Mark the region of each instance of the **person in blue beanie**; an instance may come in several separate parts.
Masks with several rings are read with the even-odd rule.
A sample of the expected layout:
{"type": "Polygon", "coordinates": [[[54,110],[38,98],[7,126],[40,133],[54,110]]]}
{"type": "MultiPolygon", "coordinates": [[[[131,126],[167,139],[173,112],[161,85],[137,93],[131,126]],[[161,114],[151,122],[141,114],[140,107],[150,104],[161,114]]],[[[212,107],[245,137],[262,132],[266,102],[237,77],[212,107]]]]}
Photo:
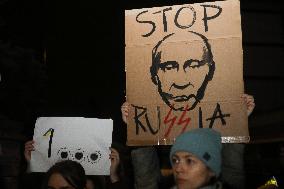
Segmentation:
{"type": "Polygon", "coordinates": [[[205,128],[198,128],[184,133],[178,136],[170,151],[170,159],[176,184],[176,188],[181,189],[214,189],[222,187],[218,181],[221,171],[221,159],[222,153],[221,134],[213,129],[205,128]]]}
{"type": "MultiPolygon", "coordinates": [[[[134,170],[134,179],[135,183],[138,183],[137,186],[141,185],[143,187],[134,187],[137,189],[144,188],[151,189],[157,189],[159,183],[163,182],[165,181],[161,181],[161,173],[159,163],[159,159],[158,155],[154,146],[148,146],[144,147],[138,147],[132,150],[131,154],[132,162],[134,170]]],[[[220,179],[222,186],[231,189],[245,189],[245,180],[244,155],[245,144],[239,143],[222,143],[222,165],[220,179]]],[[[250,116],[253,111],[255,107],[254,96],[246,94],[242,94],[241,99],[246,103],[247,109],[247,115],[250,116]]],[[[124,102],[121,107],[122,119],[127,124],[128,117],[130,108],[130,102],[124,102]]]]}

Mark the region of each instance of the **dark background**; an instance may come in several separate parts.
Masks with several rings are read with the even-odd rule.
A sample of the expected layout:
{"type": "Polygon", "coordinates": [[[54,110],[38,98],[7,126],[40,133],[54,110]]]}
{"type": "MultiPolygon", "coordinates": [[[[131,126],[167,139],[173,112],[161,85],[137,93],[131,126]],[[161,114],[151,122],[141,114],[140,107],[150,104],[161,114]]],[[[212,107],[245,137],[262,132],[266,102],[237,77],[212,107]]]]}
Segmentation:
{"type": "MultiPolygon", "coordinates": [[[[120,108],[125,99],[124,44],[124,9],[141,8],[198,2],[204,1],[137,0],[111,1],[98,2],[93,0],[77,1],[0,0],[0,71],[2,78],[0,85],[0,167],[1,182],[8,185],[12,188],[17,186],[17,178],[22,167],[23,163],[22,151],[24,142],[32,137],[35,120],[40,116],[76,116],[110,118],[114,119],[114,140],[124,144],[126,139],[126,128],[121,121],[120,108]]],[[[282,1],[246,0],[241,0],[241,7],[243,42],[245,91],[255,97],[256,107],[249,119],[249,126],[251,138],[251,143],[247,145],[246,159],[247,173],[251,186],[260,185],[267,178],[273,175],[283,176],[284,136],[284,9],[282,1]]]]}

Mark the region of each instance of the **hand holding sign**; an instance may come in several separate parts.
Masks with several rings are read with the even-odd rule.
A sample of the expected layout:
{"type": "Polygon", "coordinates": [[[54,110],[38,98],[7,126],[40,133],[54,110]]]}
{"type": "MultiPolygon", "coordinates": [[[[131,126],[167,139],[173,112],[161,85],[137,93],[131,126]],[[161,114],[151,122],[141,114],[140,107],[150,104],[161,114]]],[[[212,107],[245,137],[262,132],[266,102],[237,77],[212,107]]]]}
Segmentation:
{"type": "MultiPolygon", "coordinates": [[[[246,105],[239,96],[244,93],[242,37],[241,29],[240,4],[238,0],[230,0],[228,1],[221,1],[148,8],[129,10],[125,10],[125,49],[126,91],[127,101],[131,105],[127,113],[127,122],[128,126],[127,131],[127,143],[134,146],[149,145],[172,144],[176,137],[185,131],[195,128],[211,128],[220,131],[225,142],[249,142],[248,123],[246,105]]],[[[126,110],[122,106],[123,120],[125,121],[126,110]]],[[[248,104],[251,110],[253,104],[248,104]]]]}

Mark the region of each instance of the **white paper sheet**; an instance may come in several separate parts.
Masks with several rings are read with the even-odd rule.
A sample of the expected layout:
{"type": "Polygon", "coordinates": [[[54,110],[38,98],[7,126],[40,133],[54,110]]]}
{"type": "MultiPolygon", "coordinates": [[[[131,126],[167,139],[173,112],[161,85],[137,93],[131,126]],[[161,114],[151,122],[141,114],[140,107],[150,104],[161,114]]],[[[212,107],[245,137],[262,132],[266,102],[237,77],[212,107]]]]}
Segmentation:
{"type": "Polygon", "coordinates": [[[111,146],[112,140],[113,121],[110,119],[101,119],[77,117],[39,117],[36,122],[34,131],[35,151],[32,152],[31,161],[31,172],[46,172],[55,162],[67,159],[76,161],[81,163],[85,170],[87,175],[110,175],[110,163],[109,156],[110,152],[109,147],[111,146]]]}

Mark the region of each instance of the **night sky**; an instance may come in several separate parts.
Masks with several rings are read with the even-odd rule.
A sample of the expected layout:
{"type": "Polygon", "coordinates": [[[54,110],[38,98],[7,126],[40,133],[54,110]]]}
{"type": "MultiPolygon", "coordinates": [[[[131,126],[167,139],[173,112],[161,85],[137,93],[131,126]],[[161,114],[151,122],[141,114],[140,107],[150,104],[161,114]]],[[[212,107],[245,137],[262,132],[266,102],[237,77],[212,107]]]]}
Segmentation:
{"type": "MultiPolygon", "coordinates": [[[[120,117],[120,107],[125,99],[124,44],[124,10],[129,9],[189,3],[193,1],[150,0],[101,2],[99,4],[95,1],[74,1],[0,0],[0,6],[0,39],[1,49],[8,52],[16,52],[18,59],[6,52],[6,56],[15,61],[14,67],[7,61],[2,62],[1,69],[9,71],[3,77],[3,85],[19,84],[24,87],[5,90],[6,96],[9,96],[10,100],[5,102],[5,114],[9,114],[16,119],[25,121],[27,133],[31,134],[35,118],[41,116],[82,116],[87,117],[110,118],[114,119],[114,137],[123,142],[125,138],[125,128],[120,117]],[[19,102],[23,105],[18,107],[18,113],[10,113],[16,111],[11,107],[11,103],[15,105],[19,102]],[[32,63],[19,63],[23,56],[27,59],[33,59],[32,63]],[[14,91],[22,91],[14,95],[7,95],[14,91]],[[46,59],[42,56],[46,52],[46,59]],[[18,66],[18,70],[13,69],[18,66]],[[5,78],[10,78],[7,82],[5,78]]],[[[284,112],[283,87],[283,70],[265,66],[272,56],[274,62],[283,62],[284,37],[283,28],[283,9],[272,2],[267,4],[263,1],[241,1],[242,15],[242,27],[244,39],[244,79],[247,92],[255,96],[257,105],[254,113],[251,117],[252,128],[260,128],[258,135],[266,132],[267,125],[273,125],[278,129],[283,129],[284,124],[281,118],[284,112]],[[272,22],[263,21],[272,25],[264,28],[262,23],[253,18],[271,18],[275,18],[276,27],[272,22]],[[268,112],[271,116],[269,120],[264,118],[268,112]],[[262,85],[266,85],[269,91],[263,90],[262,85]],[[268,56],[262,57],[262,52],[266,52],[268,56]]]]}

